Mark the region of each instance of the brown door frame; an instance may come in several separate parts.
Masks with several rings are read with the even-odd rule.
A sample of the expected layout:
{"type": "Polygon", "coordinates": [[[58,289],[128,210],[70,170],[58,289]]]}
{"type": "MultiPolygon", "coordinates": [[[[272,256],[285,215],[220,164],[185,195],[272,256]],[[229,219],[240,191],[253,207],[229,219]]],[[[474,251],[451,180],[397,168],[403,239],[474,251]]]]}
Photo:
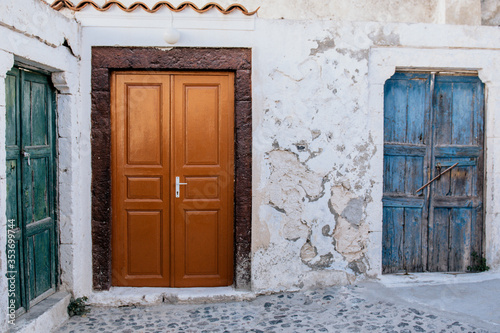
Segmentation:
{"type": "Polygon", "coordinates": [[[235,73],[234,99],[235,133],[234,157],[235,167],[234,208],[234,285],[238,288],[250,288],[251,218],[251,185],[252,179],[251,158],[252,144],[251,71],[251,50],[242,48],[226,49],[196,48],[176,48],[166,51],[155,48],[105,47],[92,47],[92,129],[92,223],[93,287],[97,290],[108,290],[111,286],[111,141],[110,106],[110,73],[114,70],[157,70],[180,71],[194,70],[199,71],[230,71],[235,73]]]}

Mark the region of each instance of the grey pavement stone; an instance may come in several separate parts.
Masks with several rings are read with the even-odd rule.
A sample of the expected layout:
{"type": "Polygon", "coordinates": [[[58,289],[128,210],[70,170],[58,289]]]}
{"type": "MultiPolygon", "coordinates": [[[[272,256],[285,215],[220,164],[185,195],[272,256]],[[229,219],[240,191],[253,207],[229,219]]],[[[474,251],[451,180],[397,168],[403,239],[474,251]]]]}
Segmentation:
{"type": "Polygon", "coordinates": [[[486,321],[482,318],[447,312],[442,309],[425,306],[425,304],[398,297],[398,288],[386,288],[375,282],[353,286],[344,286],[290,293],[281,293],[259,297],[251,301],[203,304],[165,304],[154,306],[135,306],[115,308],[94,307],[86,317],[73,317],[54,332],[61,333],[94,332],[132,333],[141,332],[300,332],[469,332],[500,332],[500,325],[486,321]]]}

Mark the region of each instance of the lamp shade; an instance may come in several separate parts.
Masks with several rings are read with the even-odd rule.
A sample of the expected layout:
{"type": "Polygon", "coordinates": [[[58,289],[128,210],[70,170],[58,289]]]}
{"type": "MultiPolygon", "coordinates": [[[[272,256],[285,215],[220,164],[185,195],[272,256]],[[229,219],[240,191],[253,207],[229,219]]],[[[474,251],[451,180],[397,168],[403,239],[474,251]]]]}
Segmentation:
{"type": "Polygon", "coordinates": [[[163,36],[165,41],[169,44],[175,44],[179,41],[180,37],[180,32],[174,28],[172,27],[168,27],[163,36]]]}

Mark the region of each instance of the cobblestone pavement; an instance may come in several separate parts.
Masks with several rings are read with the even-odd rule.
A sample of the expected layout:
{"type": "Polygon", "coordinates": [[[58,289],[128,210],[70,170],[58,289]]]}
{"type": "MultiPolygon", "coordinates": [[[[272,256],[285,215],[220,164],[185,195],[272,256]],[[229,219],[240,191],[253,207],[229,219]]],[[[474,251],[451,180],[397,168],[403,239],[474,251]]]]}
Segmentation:
{"type": "Polygon", "coordinates": [[[259,296],[251,301],[221,303],[181,305],[177,304],[164,304],[146,307],[137,306],[114,308],[94,307],[86,317],[73,317],[55,332],[61,333],[86,332],[121,332],[125,333],[146,332],[500,332],[500,327],[463,315],[444,312],[423,306],[402,301],[383,291],[374,296],[369,285],[336,287],[292,293],[282,293],[266,296],[259,296]]]}

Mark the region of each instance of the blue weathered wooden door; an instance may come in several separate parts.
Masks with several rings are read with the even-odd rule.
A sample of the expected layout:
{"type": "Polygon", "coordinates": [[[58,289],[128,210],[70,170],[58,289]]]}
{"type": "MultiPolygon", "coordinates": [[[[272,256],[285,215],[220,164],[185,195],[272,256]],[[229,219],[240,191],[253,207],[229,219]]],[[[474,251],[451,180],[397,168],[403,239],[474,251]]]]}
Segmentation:
{"type": "Polygon", "coordinates": [[[57,253],[55,224],[56,186],[55,157],[55,96],[48,76],[14,67],[8,74],[6,80],[6,109],[7,195],[7,229],[8,233],[7,256],[8,277],[15,279],[15,287],[9,284],[9,297],[15,300],[17,312],[22,313],[54,291],[56,286],[56,261],[57,253]]]}
{"type": "Polygon", "coordinates": [[[383,273],[435,271],[465,271],[470,262],[472,252],[482,253],[483,215],[482,205],[483,191],[483,138],[484,98],[483,85],[476,76],[457,76],[422,73],[397,73],[385,84],[384,132],[383,260],[383,273]],[[453,165],[456,166],[417,193],[418,189],[453,165]]]}

